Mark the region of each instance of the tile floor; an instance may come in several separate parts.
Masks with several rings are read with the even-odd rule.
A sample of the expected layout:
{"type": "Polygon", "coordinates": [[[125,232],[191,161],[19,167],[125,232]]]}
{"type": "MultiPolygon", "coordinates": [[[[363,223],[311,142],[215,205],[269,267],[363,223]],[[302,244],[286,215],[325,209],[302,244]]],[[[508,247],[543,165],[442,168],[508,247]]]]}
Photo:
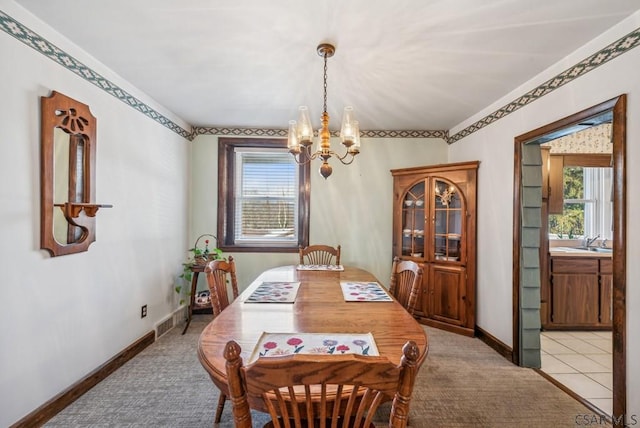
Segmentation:
{"type": "Polygon", "coordinates": [[[612,414],[612,336],[610,331],[542,331],[541,336],[541,354],[542,370],[597,407],[606,414],[612,414]]]}

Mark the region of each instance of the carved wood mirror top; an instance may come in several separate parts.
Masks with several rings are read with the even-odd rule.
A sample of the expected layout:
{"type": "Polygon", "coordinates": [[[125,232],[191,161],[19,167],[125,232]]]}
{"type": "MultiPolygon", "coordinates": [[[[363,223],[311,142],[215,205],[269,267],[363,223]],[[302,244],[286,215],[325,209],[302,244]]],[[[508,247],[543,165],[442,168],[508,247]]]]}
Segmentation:
{"type": "Polygon", "coordinates": [[[95,242],[95,216],[98,209],[110,205],[100,205],[95,203],[96,119],[91,113],[88,106],[53,90],[50,96],[41,98],[41,248],[47,250],[52,256],[56,256],[86,251],[91,243],[95,242]]]}

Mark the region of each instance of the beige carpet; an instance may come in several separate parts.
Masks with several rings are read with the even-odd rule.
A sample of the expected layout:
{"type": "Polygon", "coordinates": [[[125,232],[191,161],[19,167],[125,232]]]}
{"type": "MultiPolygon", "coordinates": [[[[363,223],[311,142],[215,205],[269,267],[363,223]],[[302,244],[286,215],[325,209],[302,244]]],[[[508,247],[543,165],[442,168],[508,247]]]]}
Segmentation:
{"type": "MultiPolygon", "coordinates": [[[[430,345],[429,355],[418,376],[411,404],[410,425],[414,427],[576,427],[576,418],[592,414],[589,410],[530,369],[517,368],[479,340],[427,328],[430,345]]],[[[47,423],[49,427],[212,427],[218,392],[197,360],[196,349],[199,333],[211,319],[209,315],[197,315],[185,336],[180,335],[182,328],[175,328],[118,370],[47,423]]],[[[230,403],[227,403],[220,427],[232,427],[230,403]]],[[[264,415],[255,413],[254,426],[262,426],[266,421],[264,415]]]]}

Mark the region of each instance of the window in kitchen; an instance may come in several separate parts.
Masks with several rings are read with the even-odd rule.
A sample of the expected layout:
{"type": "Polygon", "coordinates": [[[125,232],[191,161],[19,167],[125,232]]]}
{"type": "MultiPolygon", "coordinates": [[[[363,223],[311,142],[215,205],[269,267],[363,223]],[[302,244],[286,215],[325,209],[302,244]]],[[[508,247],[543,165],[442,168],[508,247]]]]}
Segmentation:
{"type": "Polygon", "coordinates": [[[299,166],[288,152],[285,140],[219,138],[218,235],[220,248],[224,251],[250,251],[255,252],[278,251],[297,251],[299,245],[308,246],[309,204],[309,165],[299,166]]]}
{"type": "Polygon", "coordinates": [[[549,215],[549,239],[583,239],[587,237],[594,237],[600,234],[600,239],[612,239],[612,215],[613,205],[611,196],[612,186],[612,168],[582,167],[564,167],[563,172],[564,206],[562,215],[549,215]]]}

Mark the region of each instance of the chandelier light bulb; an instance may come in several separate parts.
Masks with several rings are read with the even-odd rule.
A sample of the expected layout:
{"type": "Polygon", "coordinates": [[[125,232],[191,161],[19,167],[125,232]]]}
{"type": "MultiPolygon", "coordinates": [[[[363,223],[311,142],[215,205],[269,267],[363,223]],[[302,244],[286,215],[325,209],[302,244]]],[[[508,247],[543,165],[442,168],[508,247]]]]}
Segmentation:
{"type": "Polygon", "coordinates": [[[299,143],[305,146],[310,145],[313,139],[313,130],[310,119],[308,107],[306,106],[302,106],[299,108],[298,131],[298,139],[299,143]]]}
{"type": "Polygon", "coordinates": [[[355,139],[354,126],[353,111],[353,107],[347,105],[344,110],[340,135],[342,140],[342,143],[348,146],[352,145],[355,139]]]}
{"type": "Polygon", "coordinates": [[[360,139],[359,122],[355,119],[352,126],[354,135],[353,144],[353,145],[348,148],[349,152],[353,154],[354,155],[359,153],[360,149],[360,139]]]}
{"type": "Polygon", "coordinates": [[[287,146],[290,151],[295,151],[299,152],[300,146],[298,138],[297,123],[294,119],[289,121],[288,137],[287,146]]]}

